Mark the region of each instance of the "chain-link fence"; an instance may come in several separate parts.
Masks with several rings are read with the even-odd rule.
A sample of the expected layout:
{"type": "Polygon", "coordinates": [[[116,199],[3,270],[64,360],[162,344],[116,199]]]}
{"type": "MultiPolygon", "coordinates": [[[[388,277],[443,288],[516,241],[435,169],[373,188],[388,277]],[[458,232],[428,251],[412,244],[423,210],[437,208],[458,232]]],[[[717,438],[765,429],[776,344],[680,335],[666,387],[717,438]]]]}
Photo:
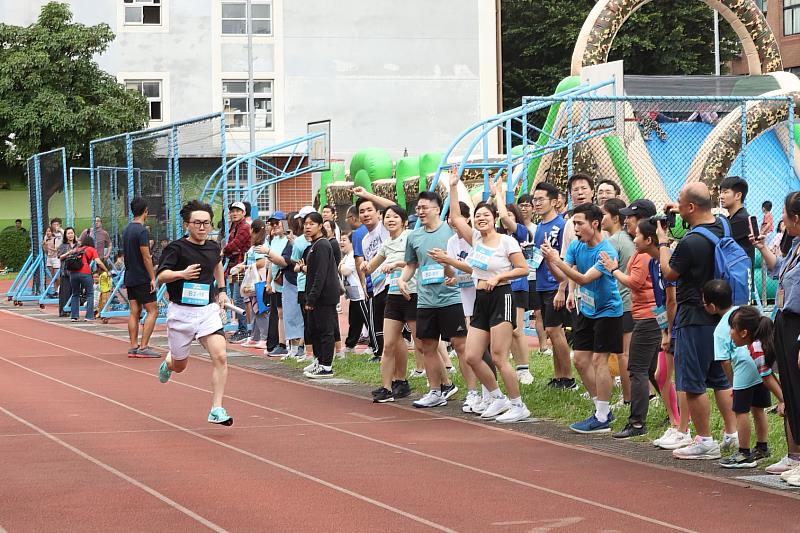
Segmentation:
{"type": "Polygon", "coordinates": [[[793,99],[785,96],[766,97],[647,97],[609,98],[579,96],[562,102],[551,135],[564,141],[565,146],[529,162],[528,182],[548,181],[564,189],[569,176],[576,172],[588,173],[598,181],[607,179],[619,184],[625,199],[649,198],[659,206],[668,201],[677,199],[680,190],[687,182],[706,182],[716,196],[720,181],[730,175],[740,176],[750,184],[745,206],[753,213],[760,213],[762,202],[779,200],[798,187],[793,99]],[[604,135],[592,135],[603,128],[611,129],[604,135]]]}

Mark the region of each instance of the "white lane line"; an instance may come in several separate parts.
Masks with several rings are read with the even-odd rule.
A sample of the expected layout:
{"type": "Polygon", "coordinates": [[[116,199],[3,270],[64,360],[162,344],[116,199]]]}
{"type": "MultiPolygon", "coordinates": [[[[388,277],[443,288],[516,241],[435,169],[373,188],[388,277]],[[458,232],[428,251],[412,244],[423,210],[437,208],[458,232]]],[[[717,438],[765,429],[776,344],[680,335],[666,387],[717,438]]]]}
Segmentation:
{"type": "Polygon", "coordinates": [[[226,532],[226,530],[175,501],[147,485],[137,480],[60,439],[54,435],[13,413],[0,405],[0,411],[9,417],[26,426],[79,456],[138,488],[154,497],[176,510],[186,515],[199,523],[216,532],[226,532]]]}
{"type": "MultiPolygon", "coordinates": [[[[241,454],[255,460],[269,465],[360,500],[364,502],[394,513],[437,530],[452,533],[456,533],[456,531],[421,517],[335,484],[285,465],[273,461],[243,449],[214,439],[195,431],[142,411],[124,403],[66,382],[56,378],[26,367],[1,356],[0,360],[29,372],[67,387],[108,402],[135,413],[216,445],[241,454]]],[[[38,430],[35,426],[29,425],[34,429],[38,430]]]]}
{"type": "MultiPolygon", "coordinates": [[[[599,502],[553,489],[501,474],[448,459],[410,448],[377,439],[328,424],[319,422],[252,402],[233,396],[226,395],[227,399],[239,402],[249,406],[288,417],[364,440],[429,459],[515,484],[574,501],[579,502],[625,516],[679,531],[691,532],[695,531],[683,527],[599,502]]],[[[155,377],[152,373],[146,372],[100,358],[87,353],[65,347],[59,347],[101,362],[145,375],[155,377]]],[[[209,390],[175,380],[175,384],[210,394],[209,390]]],[[[0,332],[4,332],[46,344],[52,343],[3,329],[0,332]]],[[[10,364],[14,364],[32,372],[37,372],[7,360],[10,364]]],[[[47,376],[49,379],[58,380],[47,376]]]]}

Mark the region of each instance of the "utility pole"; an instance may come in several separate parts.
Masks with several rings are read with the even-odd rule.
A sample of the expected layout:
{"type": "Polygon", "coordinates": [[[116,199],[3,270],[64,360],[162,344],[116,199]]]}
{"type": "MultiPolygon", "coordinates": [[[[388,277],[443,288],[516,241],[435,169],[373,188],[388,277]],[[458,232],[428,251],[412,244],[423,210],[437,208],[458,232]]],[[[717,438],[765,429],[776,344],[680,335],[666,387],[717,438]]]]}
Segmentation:
{"type": "Polygon", "coordinates": [[[715,66],[715,75],[720,77],[720,46],[719,23],[719,12],[716,10],[714,10],[714,20],[713,18],[714,26],[714,44],[715,66]]]}
{"type": "MultiPolygon", "coordinates": [[[[254,97],[253,47],[252,30],[252,5],[251,0],[247,0],[246,5],[246,23],[247,45],[248,79],[248,115],[249,137],[249,150],[251,153],[255,151],[255,120],[254,97]]],[[[251,160],[248,160],[247,175],[248,192],[246,200],[250,201],[251,205],[256,206],[257,203],[251,192],[254,185],[254,168],[251,160]]],[[[250,216],[252,212],[245,215],[250,216]]]]}

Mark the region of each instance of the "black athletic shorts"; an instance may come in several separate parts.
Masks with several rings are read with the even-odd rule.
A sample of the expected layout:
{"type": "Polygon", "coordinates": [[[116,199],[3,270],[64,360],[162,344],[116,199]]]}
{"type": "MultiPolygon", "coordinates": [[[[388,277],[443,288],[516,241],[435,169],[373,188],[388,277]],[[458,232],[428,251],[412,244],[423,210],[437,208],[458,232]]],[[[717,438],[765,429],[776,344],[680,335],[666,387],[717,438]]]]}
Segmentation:
{"type": "Polygon", "coordinates": [[[402,295],[388,294],[384,310],[383,318],[393,320],[400,322],[412,322],[417,320],[417,305],[418,297],[416,293],[413,293],[410,300],[406,300],[402,295]]]}
{"type": "Polygon", "coordinates": [[[143,284],[132,286],[127,286],[126,288],[128,300],[134,300],[142,305],[156,301],[157,292],[150,292],[150,283],[145,284],[143,284]]]}
{"type": "Polygon", "coordinates": [[[437,339],[448,340],[454,337],[466,337],[467,331],[464,312],[462,303],[452,305],[440,308],[417,308],[417,337],[421,339],[437,339]]]}
{"type": "Polygon", "coordinates": [[[512,292],[509,285],[496,286],[493,291],[479,290],[476,291],[476,296],[474,312],[470,320],[470,326],[474,327],[481,330],[488,331],[493,327],[505,322],[511,323],[513,329],[516,327],[516,310],[513,304],[513,295],[520,294],[517,292],[512,292]]]}
{"type": "Polygon", "coordinates": [[[536,280],[529,280],[528,301],[528,310],[541,311],[541,304],[536,289],[536,280]]]}
{"type": "Polygon", "coordinates": [[[553,303],[557,290],[551,291],[541,291],[535,293],[538,300],[539,307],[542,311],[543,320],[545,328],[563,327],[569,323],[569,312],[566,308],[566,305],[560,309],[556,310],[553,303]]]}
{"type": "Polygon", "coordinates": [[[762,408],[767,408],[771,407],[771,396],[770,392],[762,382],[749,388],[737,390],[733,389],[733,404],[732,408],[734,412],[739,414],[744,413],[750,413],[751,407],[762,408]]]}
{"type": "Polygon", "coordinates": [[[623,353],[623,316],[616,317],[588,318],[579,312],[573,326],[573,350],[578,351],[589,351],[593,353],[623,353]]]}
{"type": "Polygon", "coordinates": [[[515,309],[520,308],[527,311],[530,307],[529,306],[529,293],[526,291],[512,291],[512,298],[513,304],[515,309]]]}

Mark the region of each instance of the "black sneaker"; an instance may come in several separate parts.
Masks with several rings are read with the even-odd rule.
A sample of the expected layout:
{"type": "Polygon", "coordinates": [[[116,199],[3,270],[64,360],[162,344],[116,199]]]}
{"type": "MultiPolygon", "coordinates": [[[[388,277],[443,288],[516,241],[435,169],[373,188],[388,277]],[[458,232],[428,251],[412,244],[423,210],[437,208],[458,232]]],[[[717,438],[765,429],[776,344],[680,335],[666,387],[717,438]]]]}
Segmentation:
{"type": "Polygon", "coordinates": [[[392,393],[395,398],[399,399],[407,397],[411,394],[411,389],[409,384],[407,380],[397,380],[392,382],[392,393]]]}
{"type": "Polygon", "coordinates": [[[546,386],[549,388],[557,388],[558,386],[559,379],[557,378],[552,378],[547,382],[546,386]]]}
{"type": "Polygon", "coordinates": [[[645,435],[647,431],[644,426],[637,427],[631,424],[626,424],[623,430],[622,430],[611,435],[616,439],[627,439],[633,437],[645,435]]]}
{"type": "Polygon", "coordinates": [[[561,378],[557,380],[555,388],[562,390],[577,390],[578,386],[574,378],[561,378]]]}
{"type": "Polygon", "coordinates": [[[455,394],[459,390],[455,384],[446,385],[442,384],[440,387],[441,393],[444,400],[448,399],[455,394]]]}
{"type": "Polygon", "coordinates": [[[718,463],[724,468],[736,469],[749,468],[755,468],[757,465],[757,461],[752,458],[752,454],[746,455],[740,451],[725,458],[718,463]]]}
{"type": "Polygon", "coordinates": [[[369,362],[374,363],[380,363],[381,361],[381,356],[374,355],[374,356],[370,358],[369,362]]]}
{"type": "Polygon", "coordinates": [[[373,394],[373,403],[381,403],[394,402],[395,398],[392,392],[382,387],[377,394],[373,394]]]}
{"type": "Polygon", "coordinates": [[[771,457],[771,451],[768,449],[754,448],[750,456],[752,460],[757,461],[771,457]]]}
{"type": "Polygon", "coordinates": [[[381,393],[382,391],[386,390],[383,386],[379,386],[379,387],[371,391],[372,396],[374,397],[381,393]]]}

